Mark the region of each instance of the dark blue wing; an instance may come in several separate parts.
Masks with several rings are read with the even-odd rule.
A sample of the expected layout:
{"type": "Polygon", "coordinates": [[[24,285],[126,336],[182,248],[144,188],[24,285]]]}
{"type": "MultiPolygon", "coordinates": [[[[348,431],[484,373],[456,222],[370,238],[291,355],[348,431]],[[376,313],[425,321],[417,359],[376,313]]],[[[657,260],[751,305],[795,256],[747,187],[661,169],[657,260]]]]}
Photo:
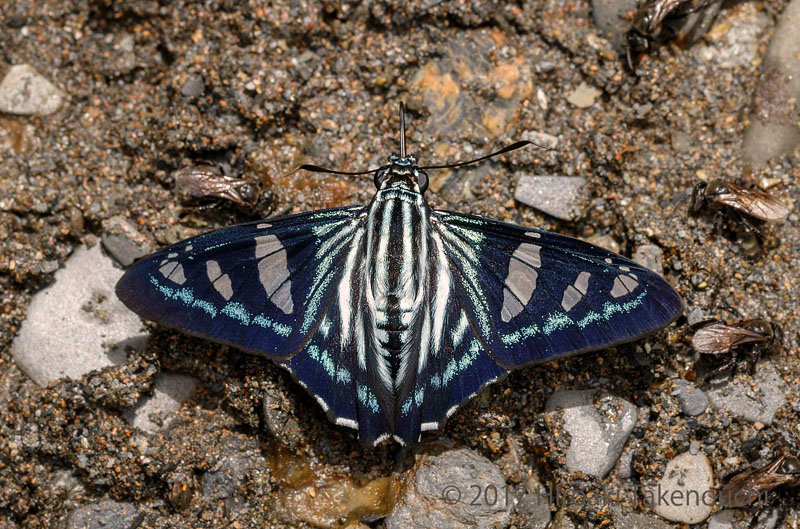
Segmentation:
{"type": "Polygon", "coordinates": [[[350,426],[358,425],[357,395],[359,390],[355,374],[355,361],[352,351],[340,348],[336,298],[344,259],[351,250],[355,234],[362,230],[363,207],[334,209],[248,223],[221,229],[189,239],[157,252],[138,262],[123,275],[116,287],[116,294],[128,307],[146,319],[272,358],[290,370],[298,381],[312,393],[334,422],[350,426]]]}
{"type": "Polygon", "coordinates": [[[409,399],[394,429],[407,439],[415,439],[416,432],[439,428],[458,406],[484,386],[505,375],[509,369],[631,341],[666,326],[682,312],[683,304],[675,290],[659,275],[617,254],[579,240],[549,232],[529,229],[479,217],[436,211],[431,220],[432,237],[442,240],[451,275],[445,331],[441,335],[442,345],[435,354],[429,354],[423,372],[416,377],[413,398],[409,399]]]}
{"type": "Polygon", "coordinates": [[[525,228],[479,217],[436,211],[434,227],[441,234],[456,271],[456,289],[484,350],[502,367],[513,368],[558,357],[612,346],[634,340],[664,327],[676,319],[684,307],[679,295],[660,275],[622,256],[583,241],[550,232],[525,228]]]}

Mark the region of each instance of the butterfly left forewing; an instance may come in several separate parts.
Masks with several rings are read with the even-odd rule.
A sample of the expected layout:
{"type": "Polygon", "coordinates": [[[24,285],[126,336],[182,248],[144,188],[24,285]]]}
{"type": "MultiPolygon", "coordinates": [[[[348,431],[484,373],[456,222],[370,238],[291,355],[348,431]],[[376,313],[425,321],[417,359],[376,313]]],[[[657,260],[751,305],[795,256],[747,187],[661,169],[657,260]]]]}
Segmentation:
{"type": "Polygon", "coordinates": [[[125,273],[116,286],[117,296],[130,308],[146,319],[279,360],[287,358],[301,350],[312,331],[320,323],[321,311],[335,291],[330,286],[357,223],[358,209],[342,208],[270,220],[253,222],[221,229],[191,238],[159,251],[138,262],[125,273]]]}

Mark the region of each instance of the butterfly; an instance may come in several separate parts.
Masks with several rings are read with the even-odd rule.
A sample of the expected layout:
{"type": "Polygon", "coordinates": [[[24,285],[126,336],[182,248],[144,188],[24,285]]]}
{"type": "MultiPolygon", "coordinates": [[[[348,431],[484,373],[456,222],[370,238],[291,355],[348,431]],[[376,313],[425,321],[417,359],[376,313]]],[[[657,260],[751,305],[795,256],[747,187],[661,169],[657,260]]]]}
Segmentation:
{"type": "Polygon", "coordinates": [[[333,423],[358,430],[362,444],[377,444],[391,437],[403,444],[418,442],[422,432],[440,429],[460,405],[485,386],[501,378],[511,369],[624,343],[654,332],[675,320],[683,308],[681,297],[659,274],[612,252],[580,240],[477,216],[431,209],[423,197],[429,183],[426,170],[465,165],[520,147],[531,142],[519,142],[485,157],[448,166],[419,166],[416,157],[406,154],[404,111],[401,103],[400,155],[392,155],[383,167],[358,173],[331,171],[316,166],[301,166],[309,170],[336,174],[373,174],[377,191],[369,205],[328,209],[230,226],[185,240],[148,256],[128,269],[116,286],[116,296],[145,319],[268,357],[286,369],[317,401],[333,423]]]}

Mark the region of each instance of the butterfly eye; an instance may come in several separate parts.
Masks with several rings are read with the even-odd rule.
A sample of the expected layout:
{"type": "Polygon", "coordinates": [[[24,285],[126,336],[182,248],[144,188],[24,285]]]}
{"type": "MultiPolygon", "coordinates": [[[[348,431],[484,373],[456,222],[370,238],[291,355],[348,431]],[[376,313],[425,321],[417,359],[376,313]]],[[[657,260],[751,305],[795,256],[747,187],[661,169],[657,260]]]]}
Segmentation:
{"type": "Polygon", "coordinates": [[[423,193],[427,190],[429,183],[429,179],[428,174],[421,170],[417,170],[416,173],[417,181],[420,192],[423,193]]]}
{"type": "Polygon", "coordinates": [[[376,172],[374,178],[374,184],[377,189],[381,189],[382,186],[386,178],[386,171],[382,169],[376,172]]]}

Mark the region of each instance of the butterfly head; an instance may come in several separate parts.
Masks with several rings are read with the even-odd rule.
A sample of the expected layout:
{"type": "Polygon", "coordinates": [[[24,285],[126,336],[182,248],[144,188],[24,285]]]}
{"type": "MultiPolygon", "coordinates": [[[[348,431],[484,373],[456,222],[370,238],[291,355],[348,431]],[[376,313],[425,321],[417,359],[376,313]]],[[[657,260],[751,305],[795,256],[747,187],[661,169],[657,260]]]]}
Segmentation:
{"type": "Polygon", "coordinates": [[[375,172],[374,181],[375,185],[378,190],[386,189],[395,187],[419,193],[424,193],[427,189],[429,180],[426,172],[420,168],[416,157],[412,155],[398,155],[394,154],[389,157],[389,163],[375,172]]]}

